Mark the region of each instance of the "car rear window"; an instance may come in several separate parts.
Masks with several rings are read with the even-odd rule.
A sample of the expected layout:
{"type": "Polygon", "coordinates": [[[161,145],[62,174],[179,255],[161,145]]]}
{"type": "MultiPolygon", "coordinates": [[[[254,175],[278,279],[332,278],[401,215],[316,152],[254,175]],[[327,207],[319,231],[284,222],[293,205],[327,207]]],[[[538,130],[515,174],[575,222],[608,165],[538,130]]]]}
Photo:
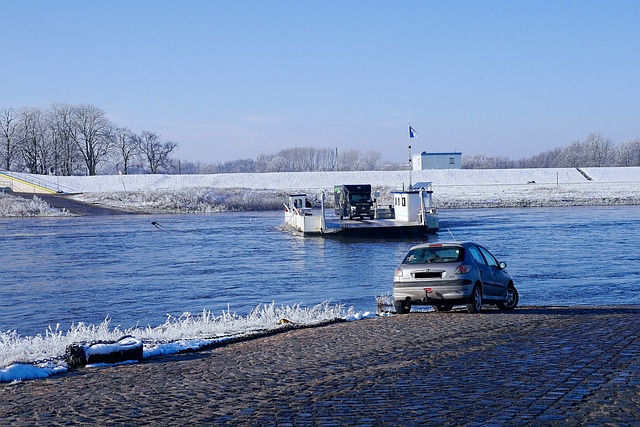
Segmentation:
{"type": "Polygon", "coordinates": [[[443,246],[441,247],[434,247],[418,248],[410,250],[403,262],[405,264],[440,263],[462,262],[464,258],[464,248],[459,246],[443,246]]]}

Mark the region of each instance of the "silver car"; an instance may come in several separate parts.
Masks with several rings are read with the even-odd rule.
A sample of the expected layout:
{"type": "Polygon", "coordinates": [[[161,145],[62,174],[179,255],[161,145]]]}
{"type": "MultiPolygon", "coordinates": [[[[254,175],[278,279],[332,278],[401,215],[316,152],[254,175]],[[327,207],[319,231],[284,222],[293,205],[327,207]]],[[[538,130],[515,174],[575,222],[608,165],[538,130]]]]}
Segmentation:
{"type": "Polygon", "coordinates": [[[506,264],[497,260],[487,249],[473,242],[453,242],[425,244],[412,247],[396,271],[393,284],[393,295],[396,312],[400,314],[408,313],[413,305],[431,305],[437,311],[450,311],[454,305],[466,305],[468,313],[479,313],[483,304],[495,304],[502,310],[512,310],[518,305],[518,294],[510,274],[505,270],[506,264]]]}

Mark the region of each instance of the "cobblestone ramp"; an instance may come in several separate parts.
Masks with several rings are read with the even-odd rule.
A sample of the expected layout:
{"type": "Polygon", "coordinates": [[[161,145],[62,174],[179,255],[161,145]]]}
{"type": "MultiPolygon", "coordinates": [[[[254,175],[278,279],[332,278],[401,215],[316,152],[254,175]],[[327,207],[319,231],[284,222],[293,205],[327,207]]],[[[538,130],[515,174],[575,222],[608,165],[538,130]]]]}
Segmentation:
{"type": "Polygon", "coordinates": [[[193,354],[164,357],[135,365],[82,369],[62,376],[10,385],[0,385],[0,424],[17,426],[46,425],[251,425],[340,426],[344,425],[533,426],[638,426],[640,399],[640,307],[521,308],[509,313],[489,309],[476,316],[465,312],[421,313],[335,324],[318,328],[296,330],[193,354]]]}

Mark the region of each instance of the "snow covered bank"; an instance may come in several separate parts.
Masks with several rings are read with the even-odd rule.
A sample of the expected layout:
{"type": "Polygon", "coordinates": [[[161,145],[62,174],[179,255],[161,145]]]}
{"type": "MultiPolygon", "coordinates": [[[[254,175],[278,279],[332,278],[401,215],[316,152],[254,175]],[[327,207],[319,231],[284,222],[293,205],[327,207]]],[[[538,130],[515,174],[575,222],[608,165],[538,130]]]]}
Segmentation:
{"type": "Polygon", "coordinates": [[[346,309],[341,305],[332,305],[327,302],[305,309],[299,305],[278,307],[274,304],[260,305],[244,318],[233,313],[225,312],[218,316],[206,310],[197,316],[187,312],[178,318],[169,316],[164,324],[156,327],[134,328],[123,330],[118,326],[112,328],[108,319],[99,325],[86,325],[82,323],[73,326],[66,332],[51,328],[42,335],[22,337],[14,331],[0,332],[0,382],[8,382],[47,377],[60,372],[66,372],[69,368],[64,358],[67,346],[77,343],[97,341],[116,341],[126,334],[143,341],[144,346],[143,353],[144,358],[165,354],[172,354],[189,350],[193,351],[220,343],[244,337],[275,332],[279,330],[317,325],[336,320],[355,320],[375,315],[371,313],[355,313],[352,308],[346,309]]]}
{"type": "MultiPolygon", "coordinates": [[[[69,177],[37,176],[39,182],[47,181],[50,187],[69,193],[83,193],[74,197],[83,201],[141,212],[158,213],[201,213],[229,211],[280,209],[289,192],[305,192],[319,194],[324,190],[330,193],[335,184],[355,184],[370,183],[381,195],[379,200],[380,204],[389,204],[391,200],[390,191],[409,185],[409,171],[359,171],[355,172],[319,172],[247,173],[207,175],[133,175],[69,177]]],[[[640,205],[640,167],[614,168],[502,169],[498,170],[474,169],[412,171],[411,182],[433,181],[434,203],[440,209],[499,207],[617,205],[640,205]]],[[[26,181],[31,177],[27,174],[20,174],[26,181]]]]}
{"type": "MultiPolygon", "coordinates": [[[[370,172],[331,172],[162,176],[70,177],[66,184],[88,192],[78,197],[83,200],[104,205],[150,212],[211,212],[229,210],[279,209],[289,193],[298,191],[319,194],[324,190],[330,192],[336,183],[371,183],[380,194],[379,203],[391,204],[390,192],[409,184],[409,174],[405,171],[374,171],[370,172]],[[117,188],[120,184],[125,188],[137,188],[138,192],[125,192],[117,188]]],[[[440,209],[498,207],[569,206],[596,205],[640,205],[640,167],[626,168],[546,169],[474,170],[447,170],[413,171],[412,182],[433,181],[434,203],[440,209]]]]}
{"type": "MultiPolygon", "coordinates": [[[[336,184],[353,184],[368,183],[375,187],[385,187],[396,188],[409,183],[409,171],[350,171],[348,172],[293,172],[271,173],[250,173],[195,175],[121,175],[78,177],[37,176],[40,181],[48,182],[51,189],[60,189],[65,192],[116,192],[181,190],[199,188],[233,189],[237,188],[293,191],[303,189],[316,190],[331,189],[336,184]]],[[[522,184],[533,181],[537,183],[582,183],[587,179],[576,169],[559,168],[554,169],[456,170],[440,170],[412,171],[412,182],[431,181],[436,186],[501,184],[505,185],[522,184]]],[[[606,168],[611,170],[622,169],[636,169],[635,174],[636,181],[640,181],[640,168],[606,168]]],[[[29,180],[30,174],[21,174],[24,180],[29,180]]]]}
{"type": "MultiPolygon", "coordinates": [[[[151,213],[203,213],[212,212],[280,209],[289,192],[303,192],[319,194],[323,191],[331,192],[335,184],[349,184],[370,183],[381,195],[378,201],[382,204],[391,204],[389,192],[409,185],[409,171],[357,171],[353,172],[301,172],[199,175],[134,175],[75,177],[38,176],[39,182],[47,181],[50,187],[69,193],[84,193],[73,197],[80,200],[106,206],[151,213]]],[[[440,170],[412,171],[411,182],[428,181],[433,182],[434,202],[438,209],[502,207],[605,205],[640,205],[640,167],[622,168],[582,168],[473,170],[440,170]]],[[[29,174],[21,174],[22,179],[29,180],[29,174]]]]}
{"type": "Polygon", "coordinates": [[[25,217],[48,216],[66,216],[70,214],[67,212],[62,212],[49,206],[47,203],[35,196],[34,198],[30,199],[14,196],[9,193],[0,192],[0,217],[25,217]]]}

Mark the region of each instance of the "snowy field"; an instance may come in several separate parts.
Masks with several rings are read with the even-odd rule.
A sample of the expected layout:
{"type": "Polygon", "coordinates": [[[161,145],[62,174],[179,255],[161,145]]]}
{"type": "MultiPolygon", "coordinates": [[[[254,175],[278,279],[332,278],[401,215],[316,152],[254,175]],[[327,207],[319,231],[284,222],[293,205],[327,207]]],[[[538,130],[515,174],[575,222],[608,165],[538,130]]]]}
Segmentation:
{"type": "MultiPolygon", "coordinates": [[[[379,202],[386,205],[391,202],[390,192],[409,185],[409,171],[352,172],[295,172],[288,173],[189,175],[130,175],[77,177],[36,176],[37,181],[64,193],[81,193],[72,197],[84,201],[149,213],[188,213],[280,209],[286,200],[288,193],[299,192],[318,194],[325,190],[329,195],[335,184],[371,184],[380,194],[379,202]]],[[[581,168],[480,170],[433,170],[412,172],[411,183],[428,181],[433,183],[435,208],[445,209],[505,207],[612,205],[640,205],[640,167],[623,168],[581,168]]],[[[0,205],[0,216],[22,216],[18,214],[9,215],[0,205]]],[[[16,174],[28,181],[34,177],[28,174],[16,174]]],[[[50,211],[43,209],[42,215],[52,215],[50,211]]]]}
{"type": "MultiPolygon", "coordinates": [[[[293,172],[271,173],[247,173],[196,175],[116,175],[87,177],[81,176],[61,177],[37,175],[37,179],[47,183],[52,188],[58,188],[66,192],[100,192],[181,190],[199,188],[229,189],[234,188],[279,190],[292,191],[303,189],[320,190],[331,188],[336,184],[350,184],[367,183],[377,187],[397,187],[403,184],[408,185],[409,171],[350,171],[348,172],[293,172]]],[[[412,182],[431,181],[436,186],[522,185],[534,181],[539,184],[580,184],[588,181],[577,169],[567,168],[550,169],[448,170],[412,171],[412,182]]],[[[582,169],[596,181],[608,182],[627,181],[640,181],[640,167],[628,168],[588,168],[582,169]]],[[[27,180],[34,175],[24,174],[15,174],[27,180]]]]}

